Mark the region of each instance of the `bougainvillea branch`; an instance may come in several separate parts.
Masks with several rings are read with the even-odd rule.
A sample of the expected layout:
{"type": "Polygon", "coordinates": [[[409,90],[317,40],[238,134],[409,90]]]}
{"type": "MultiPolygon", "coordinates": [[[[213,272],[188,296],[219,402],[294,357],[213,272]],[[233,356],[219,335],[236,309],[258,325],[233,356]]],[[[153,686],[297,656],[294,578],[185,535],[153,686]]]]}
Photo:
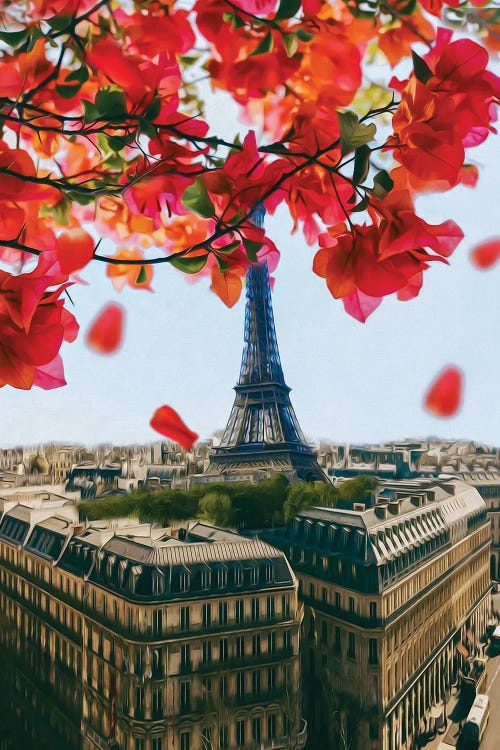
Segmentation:
{"type": "MultiPolygon", "coordinates": [[[[0,384],[55,387],[64,383],[58,346],[76,335],[75,322],[63,308],[59,293],[88,262],[102,263],[113,286],[152,290],[153,266],[167,264],[190,276],[210,276],[212,290],[230,307],[238,300],[247,266],[265,258],[273,271],[280,256],[275,244],[253,220],[255,209],[288,211],[293,227],[314,250],[312,270],[324,279],[333,297],[342,299],[347,312],[363,322],[388,294],[405,301],[419,294],[425,272],[434,261],[446,263],[464,235],[452,219],[433,226],[414,211],[419,193],[448,191],[458,184],[474,187],[479,170],[468,162],[468,152],[494,132],[495,106],[500,100],[500,82],[488,68],[489,55],[498,50],[499,13],[487,3],[432,0],[301,0],[138,0],[124,3],[117,0],[22,0],[4,5],[0,13],[0,256],[4,268],[0,306],[0,384]],[[233,99],[248,130],[242,138],[215,132],[204,114],[205,81],[233,99]],[[46,361],[37,363],[24,341],[39,335],[47,319],[46,361]],[[18,314],[37,274],[41,274],[35,315],[18,314]],[[117,245],[107,254],[98,251],[100,237],[117,245]],[[381,75],[390,66],[396,75],[374,83],[369,74],[381,75]],[[7,366],[17,341],[19,368],[7,366]],[[52,322],[64,313],[67,335],[52,322]],[[25,262],[36,257],[36,269],[25,262]]],[[[97,321],[91,339],[101,340],[97,321]]]]}

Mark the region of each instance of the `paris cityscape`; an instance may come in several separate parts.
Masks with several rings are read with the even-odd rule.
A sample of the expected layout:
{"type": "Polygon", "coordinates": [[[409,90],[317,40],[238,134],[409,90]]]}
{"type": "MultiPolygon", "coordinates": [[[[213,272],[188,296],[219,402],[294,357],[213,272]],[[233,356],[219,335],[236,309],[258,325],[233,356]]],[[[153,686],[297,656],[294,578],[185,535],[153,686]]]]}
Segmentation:
{"type": "Polygon", "coordinates": [[[410,439],[374,445],[310,444],[303,435],[292,405],[278,350],[267,266],[264,262],[248,270],[243,354],[234,403],[225,429],[187,450],[168,440],[144,445],[79,445],[51,443],[0,450],[0,585],[2,689],[0,750],[106,750],[340,749],[397,750],[496,747],[500,714],[500,638],[497,583],[500,573],[500,449],[466,440],[410,439]]]}

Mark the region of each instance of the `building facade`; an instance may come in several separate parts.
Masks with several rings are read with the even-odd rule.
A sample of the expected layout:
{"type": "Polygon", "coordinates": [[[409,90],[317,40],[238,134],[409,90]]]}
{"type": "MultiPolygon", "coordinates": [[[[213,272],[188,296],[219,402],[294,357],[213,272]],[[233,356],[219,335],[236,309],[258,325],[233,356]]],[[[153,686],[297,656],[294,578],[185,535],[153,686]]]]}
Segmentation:
{"type": "Polygon", "coordinates": [[[304,709],[313,747],[323,747],[327,736],[331,747],[341,746],[343,736],[354,750],[408,750],[424,727],[423,719],[442,704],[465,661],[479,649],[489,616],[490,567],[490,530],[485,504],[476,490],[457,480],[428,484],[386,486],[374,508],[347,510],[318,508],[302,511],[289,528],[269,536],[288,556],[299,579],[301,597],[305,605],[302,642],[303,662],[304,709]]]}
{"type": "Polygon", "coordinates": [[[302,611],[297,598],[298,583],[283,553],[265,543],[222,533],[213,541],[190,541],[188,533],[181,539],[146,524],[99,522],[82,527],[65,507],[45,512],[19,505],[5,512],[0,522],[0,608],[4,621],[0,630],[0,648],[3,660],[3,719],[11,724],[1,750],[64,750],[226,750],[255,747],[300,750],[306,742],[306,732],[300,709],[299,631],[302,611]]]}
{"type": "Polygon", "coordinates": [[[475,487],[485,502],[488,516],[491,524],[491,539],[492,543],[491,547],[490,570],[492,580],[500,581],[500,472],[495,470],[489,471],[482,471],[479,470],[468,473],[463,473],[459,476],[470,485],[475,487]]]}

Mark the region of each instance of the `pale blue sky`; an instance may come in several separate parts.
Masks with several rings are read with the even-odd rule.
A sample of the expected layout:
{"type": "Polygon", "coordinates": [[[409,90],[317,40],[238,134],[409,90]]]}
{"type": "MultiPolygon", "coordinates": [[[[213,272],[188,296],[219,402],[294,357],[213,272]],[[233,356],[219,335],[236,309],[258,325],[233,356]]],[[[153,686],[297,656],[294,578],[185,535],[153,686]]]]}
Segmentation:
{"type": "MultiPolygon", "coordinates": [[[[488,272],[477,271],[468,260],[470,247],[484,238],[500,234],[498,166],[498,137],[470,153],[474,161],[483,168],[477,190],[458,188],[447,194],[422,198],[418,206],[420,214],[432,224],[454,217],[467,235],[451,259],[450,268],[438,263],[426,272],[421,296],[407,303],[387,298],[364,325],[349,317],[329,293],[324,281],[310,271],[315,248],[308,248],[299,233],[290,237],[290,221],[284,210],[266,221],[268,232],[282,252],[273,298],[278,339],[286,380],[293,390],[291,398],[304,432],[312,439],[327,437],[339,442],[370,442],[414,436],[439,435],[500,444],[500,351],[498,334],[500,322],[500,265],[488,272]],[[449,362],[461,367],[467,376],[463,408],[456,417],[446,420],[432,417],[422,409],[422,397],[437,372],[449,362]]],[[[92,285],[71,288],[82,333],[76,343],[62,347],[68,387],[48,392],[35,388],[28,393],[5,387],[0,393],[2,420],[0,447],[54,440],[127,443],[153,441],[159,437],[148,425],[155,408],[166,403],[178,410],[190,427],[204,437],[225,425],[234,397],[232,389],[238,376],[243,337],[244,298],[230,311],[209,291],[207,279],[190,285],[180,273],[166,266],[155,268],[154,293],[128,290],[116,294],[99,263],[81,273],[92,285]],[[101,358],[86,348],[83,335],[98,310],[108,300],[122,301],[128,312],[125,343],[119,354],[101,358]]]]}

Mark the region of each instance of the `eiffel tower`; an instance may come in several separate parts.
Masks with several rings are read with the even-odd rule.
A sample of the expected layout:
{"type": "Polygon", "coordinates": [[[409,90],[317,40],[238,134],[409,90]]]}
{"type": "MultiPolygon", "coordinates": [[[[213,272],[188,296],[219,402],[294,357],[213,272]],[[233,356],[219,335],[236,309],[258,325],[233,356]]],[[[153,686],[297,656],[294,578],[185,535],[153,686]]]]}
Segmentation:
{"type": "Polygon", "coordinates": [[[236,395],[229,419],[220,442],[211,455],[207,473],[231,474],[261,470],[269,472],[286,472],[304,481],[327,480],[318,463],[314,451],[307,443],[297,420],[289,395],[291,389],[286,385],[279,354],[273,314],[269,276],[267,262],[263,261],[248,267],[246,279],[246,301],[244,343],[239,379],[235,387],[236,395]]]}

